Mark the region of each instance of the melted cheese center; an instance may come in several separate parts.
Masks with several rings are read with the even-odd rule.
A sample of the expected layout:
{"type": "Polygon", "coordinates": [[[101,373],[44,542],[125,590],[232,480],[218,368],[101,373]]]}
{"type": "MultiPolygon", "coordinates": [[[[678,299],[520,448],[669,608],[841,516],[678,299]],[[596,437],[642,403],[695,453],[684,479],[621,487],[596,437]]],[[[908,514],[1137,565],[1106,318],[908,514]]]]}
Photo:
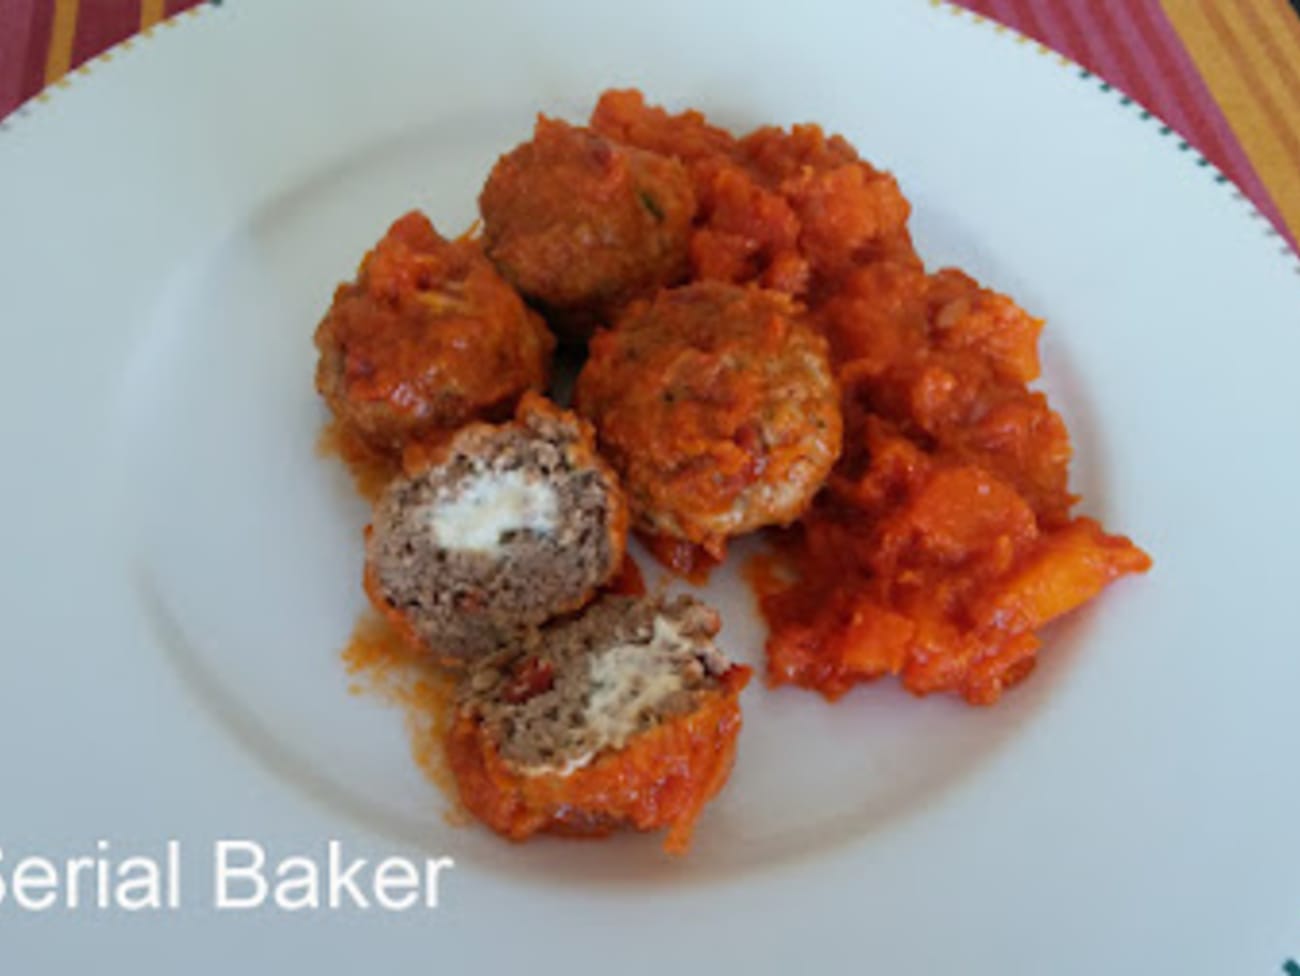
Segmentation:
{"type": "Polygon", "coordinates": [[[672,694],[683,688],[682,668],[685,660],[693,656],[691,646],[674,625],[661,616],[655,618],[653,638],[650,643],[617,645],[594,657],[590,665],[590,679],[593,691],[588,708],[589,723],[603,745],[619,748],[639,729],[639,717],[644,710],[652,710],[672,694]]]}
{"type": "Polygon", "coordinates": [[[429,524],[441,546],[451,549],[491,553],[498,551],[506,534],[527,530],[545,536],[555,531],[558,505],[554,487],[540,479],[530,479],[521,470],[500,472],[483,471],[462,482],[457,496],[430,508],[429,524]]]}
{"type": "Polygon", "coordinates": [[[587,749],[561,763],[526,769],[528,775],[555,773],[566,776],[586,766],[605,749],[620,749],[642,729],[642,713],[657,710],[668,697],[684,688],[683,669],[696,655],[692,642],[682,635],[674,623],[660,616],[655,619],[653,635],[649,643],[632,643],[615,645],[591,657],[588,672],[592,693],[585,706],[582,737],[587,749]]]}

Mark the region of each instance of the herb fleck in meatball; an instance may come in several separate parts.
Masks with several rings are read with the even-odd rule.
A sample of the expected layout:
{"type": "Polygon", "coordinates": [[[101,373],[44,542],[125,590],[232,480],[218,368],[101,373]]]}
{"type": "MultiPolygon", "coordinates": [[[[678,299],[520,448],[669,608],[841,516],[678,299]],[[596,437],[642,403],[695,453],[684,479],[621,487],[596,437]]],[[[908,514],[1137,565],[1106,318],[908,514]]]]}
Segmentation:
{"type": "Polygon", "coordinates": [[[577,407],[596,424],[602,451],[621,474],[637,528],[648,534],[685,541],[721,557],[726,539],[764,526],[790,523],[801,515],[822,484],[841,450],[842,424],[837,389],[831,373],[826,342],[804,320],[799,306],[782,293],[711,282],[661,292],[653,301],[632,305],[613,328],[593,338],[590,356],[578,380],[577,407]]]}
{"type": "Polygon", "coordinates": [[[651,152],[621,145],[587,129],[540,116],[532,139],[498,160],[479,198],[487,252],[499,269],[525,296],[544,309],[565,338],[581,339],[629,300],[680,279],[686,272],[688,241],[695,204],[690,177],[679,161],[651,152]]]}
{"type": "Polygon", "coordinates": [[[409,442],[448,433],[473,420],[509,418],[523,392],[544,388],[555,341],[538,315],[531,311],[470,239],[445,240],[424,215],[414,211],[399,219],[362,262],[355,282],[341,284],[314,337],[320,353],[315,385],[337,417],[378,453],[397,457],[409,442]]]}

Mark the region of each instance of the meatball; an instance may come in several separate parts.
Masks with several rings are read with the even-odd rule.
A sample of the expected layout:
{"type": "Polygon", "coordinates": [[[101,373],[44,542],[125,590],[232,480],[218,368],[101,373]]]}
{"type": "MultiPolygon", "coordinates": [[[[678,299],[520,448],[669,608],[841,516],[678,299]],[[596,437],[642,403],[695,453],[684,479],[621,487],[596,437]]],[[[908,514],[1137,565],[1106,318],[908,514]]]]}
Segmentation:
{"type": "Polygon", "coordinates": [[[410,441],[441,436],[475,419],[508,419],[523,392],[545,387],[555,340],[539,316],[530,310],[484,256],[477,242],[464,238],[449,242],[438,234],[426,216],[414,211],[397,220],[361,264],[356,281],[340,285],[314,337],[320,354],[315,386],[339,420],[379,454],[396,457],[410,441]]]}
{"type": "Polygon", "coordinates": [[[447,755],[464,807],[495,831],[518,842],[541,831],[576,836],[601,836],[624,826],[646,831],[668,828],[664,849],[677,854],[687,850],[696,818],[729,777],[741,723],[738,695],[750,677],[749,668],[732,665],[712,643],[720,625],[716,612],[688,596],[672,600],[606,596],[578,616],[547,626],[530,645],[507,648],[474,662],[459,694],[459,706],[447,739],[447,755]]]}
{"type": "Polygon", "coordinates": [[[841,449],[842,423],[837,389],[828,360],[827,342],[804,320],[800,307],[782,293],[706,281],[662,292],[652,301],[633,304],[611,330],[598,333],[577,384],[576,408],[595,423],[602,450],[621,475],[637,529],[647,534],[693,544],[720,559],[727,538],[765,526],[790,523],[802,514],[830,471],[841,449]]]}
{"type": "Polygon", "coordinates": [[[688,241],[695,204],[690,178],[679,161],[654,153],[621,145],[587,129],[540,117],[533,138],[497,161],[480,196],[486,251],[504,276],[547,313],[564,338],[585,340],[595,323],[606,320],[630,299],[680,279],[686,273],[688,241]]]}
{"type": "Polygon", "coordinates": [[[532,393],[521,402],[517,421],[503,426],[475,424],[463,429],[420,468],[392,481],[378,503],[367,536],[366,593],[409,640],[446,658],[466,658],[495,648],[503,640],[512,640],[555,615],[578,609],[619,572],[624,558],[628,515],[614,472],[595,454],[590,425],[532,393]]]}

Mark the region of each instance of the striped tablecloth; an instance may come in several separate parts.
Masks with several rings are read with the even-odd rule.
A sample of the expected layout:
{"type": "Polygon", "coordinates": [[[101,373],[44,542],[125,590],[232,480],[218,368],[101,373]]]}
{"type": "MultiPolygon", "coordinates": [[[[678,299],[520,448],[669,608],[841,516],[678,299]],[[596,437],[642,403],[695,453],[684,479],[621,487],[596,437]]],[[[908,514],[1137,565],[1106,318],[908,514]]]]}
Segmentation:
{"type": "MultiPolygon", "coordinates": [[[[966,11],[995,21],[1074,60],[1104,83],[1125,92],[1234,181],[1293,247],[1300,236],[1300,0],[956,0],[966,11]]],[[[99,52],[205,0],[0,0],[0,118],[99,52]]],[[[938,6],[948,6],[945,0],[928,0],[938,6]]]]}

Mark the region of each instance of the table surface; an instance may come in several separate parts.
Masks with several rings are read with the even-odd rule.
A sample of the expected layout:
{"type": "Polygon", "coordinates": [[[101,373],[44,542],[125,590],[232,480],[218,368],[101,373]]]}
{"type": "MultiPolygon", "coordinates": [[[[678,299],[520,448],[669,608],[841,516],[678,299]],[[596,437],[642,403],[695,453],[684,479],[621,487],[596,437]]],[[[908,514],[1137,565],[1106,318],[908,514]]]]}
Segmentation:
{"type": "MultiPolygon", "coordinates": [[[[1165,124],[1161,130],[1228,176],[1270,222],[1281,243],[1294,248],[1300,236],[1300,72],[1300,0],[956,0],[912,0],[944,7],[955,16],[989,18],[999,30],[1010,28],[1046,56],[1065,57],[1079,64],[1082,81],[1116,88],[1165,124]]],[[[140,34],[151,36],[187,10],[215,0],[0,0],[0,120],[51,85],[68,84],[75,75],[89,73],[93,57],[140,34]]]]}

